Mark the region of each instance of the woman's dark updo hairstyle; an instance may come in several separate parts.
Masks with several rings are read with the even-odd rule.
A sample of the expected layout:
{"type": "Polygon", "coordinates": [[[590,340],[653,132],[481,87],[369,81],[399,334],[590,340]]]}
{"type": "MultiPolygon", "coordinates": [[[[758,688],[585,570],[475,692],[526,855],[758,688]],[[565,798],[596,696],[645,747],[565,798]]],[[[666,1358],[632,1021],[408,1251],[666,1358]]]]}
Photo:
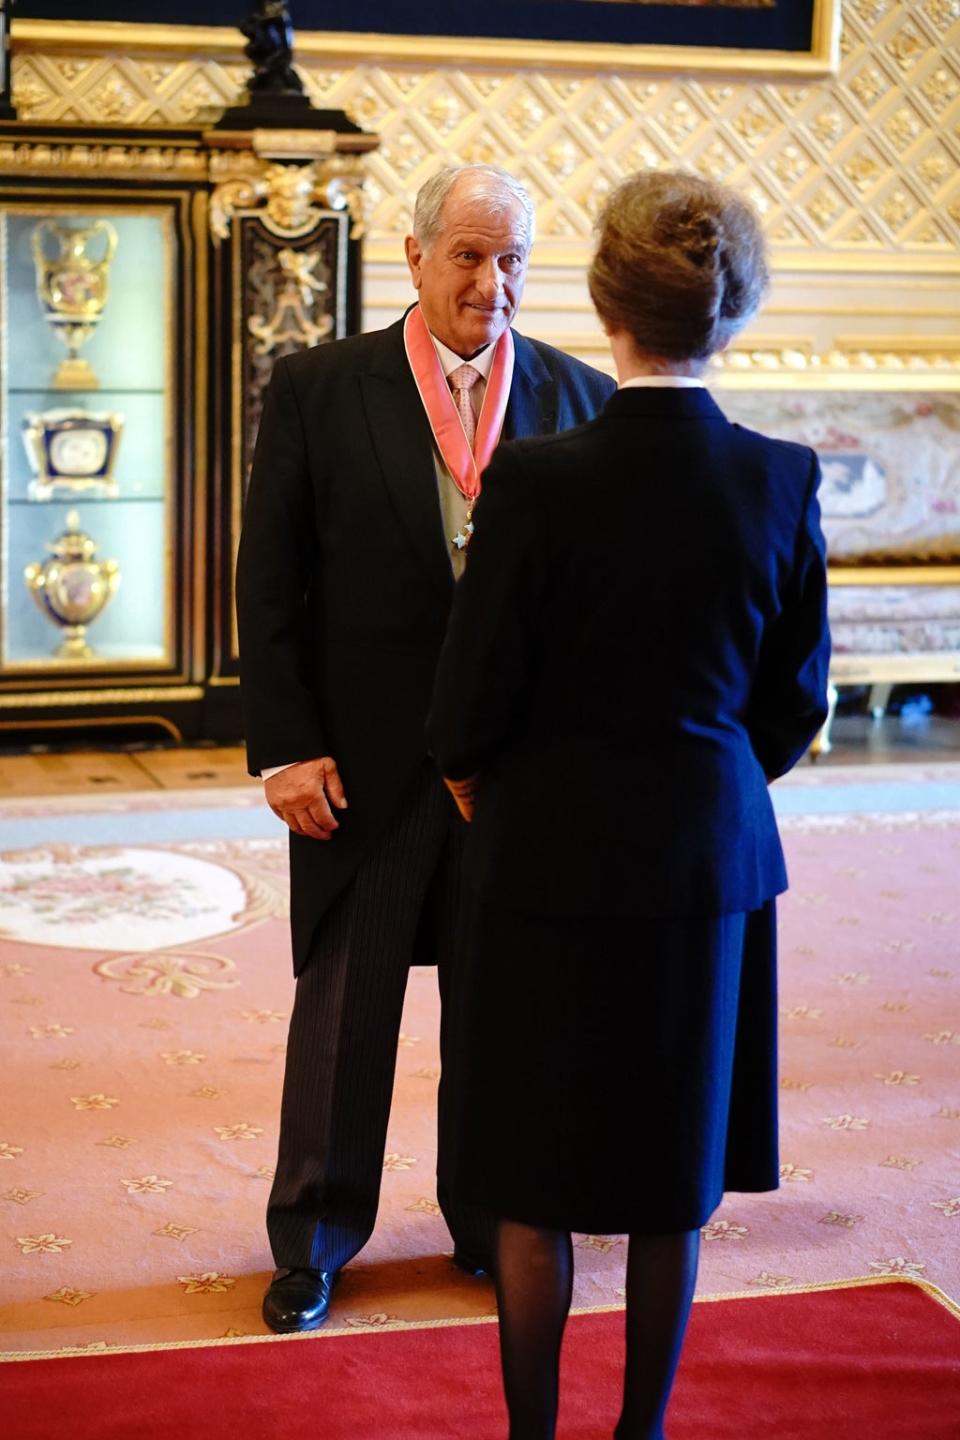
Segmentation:
{"type": "Polygon", "coordinates": [[[597,222],[598,247],[587,277],[590,293],[600,319],[609,329],[626,331],[642,354],[674,361],[704,361],[724,346],[758,309],[768,284],[765,244],[758,215],[748,200],[722,184],[683,172],[650,170],[631,175],[612,193],[597,222]]]}

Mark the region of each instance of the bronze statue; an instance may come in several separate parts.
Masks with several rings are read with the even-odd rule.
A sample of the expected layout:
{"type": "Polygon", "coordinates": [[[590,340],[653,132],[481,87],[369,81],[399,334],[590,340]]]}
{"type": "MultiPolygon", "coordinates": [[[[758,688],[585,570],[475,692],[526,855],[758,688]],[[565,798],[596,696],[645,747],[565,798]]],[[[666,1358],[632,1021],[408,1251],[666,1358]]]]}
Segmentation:
{"type": "Polygon", "coordinates": [[[282,0],[261,0],[250,16],[238,27],[248,40],[244,52],[255,70],[247,83],[251,95],[303,94],[303,85],[293,66],[293,29],[287,4],[282,0]]]}
{"type": "Polygon", "coordinates": [[[245,54],[253,68],[246,82],[246,92],[239,103],[226,109],[214,125],[216,130],[287,129],[322,129],[345,133],[363,133],[341,110],[314,108],[293,63],[294,34],[287,0],[257,0],[246,19],[238,27],[247,40],[245,54]]]}

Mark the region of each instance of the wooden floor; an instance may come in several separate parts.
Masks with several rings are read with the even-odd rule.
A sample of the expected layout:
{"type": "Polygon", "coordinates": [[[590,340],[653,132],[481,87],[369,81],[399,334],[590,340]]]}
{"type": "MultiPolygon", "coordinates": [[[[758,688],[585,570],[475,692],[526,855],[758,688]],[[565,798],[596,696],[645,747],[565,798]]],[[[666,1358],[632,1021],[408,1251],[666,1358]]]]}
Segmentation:
{"type": "MultiPolygon", "coordinates": [[[[255,784],[247,775],[244,748],[234,747],[177,748],[124,751],[71,750],[24,754],[0,753],[0,799],[52,794],[163,789],[191,789],[255,784]]],[[[864,715],[837,716],[832,729],[832,750],[817,763],[824,766],[872,763],[960,762],[960,719],[931,716],[909,721],[892,715],[878,721],[864,715]]]]}
{"type": "Polygon", "coordinates": [[[960,718],[928,716],[905,720],[891,715],[877,721],[866,715],[837,715],[831,728],[832,750],[817,763],[823,764],[916,763],[960,761],[960,718]]]}
{"type": "Polygon", "coordinates": [[[156,789],[188,789],[255,784],[247,774],[244,749],[240,747],[190,749],[186,748],[152,749],[126,753],[86,751],[0,755],[0,799],[39,795],[118,791],[142,791],[156,789]]]}

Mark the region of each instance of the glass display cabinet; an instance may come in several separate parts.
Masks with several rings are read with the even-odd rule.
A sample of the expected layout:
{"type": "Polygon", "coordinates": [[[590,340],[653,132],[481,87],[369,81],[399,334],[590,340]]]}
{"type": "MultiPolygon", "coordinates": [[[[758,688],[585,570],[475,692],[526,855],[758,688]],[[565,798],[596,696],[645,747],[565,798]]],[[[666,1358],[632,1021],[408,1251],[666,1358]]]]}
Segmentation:
{"type": "Polygon", "coordinates": [[[376,145],[376,137],[320,131],[299,140],[284,133],[28,126],[0,123],[0,732],[125,727],[185,738],[237,739],[241,733],[232,593],[239,524],[263,392],[277,356],[347,334],[359,325],[360,154],[376,145]]]}
{"type": "Polygon", "coordinates": [[[208,404],[203,314],[205,170],[198,136],[179,131],[151,143],[135,133],[100,135],[0,126],[0,420],[0,730],[140,721],[175,734],[198,733],[202,708],[202,649],[196,644],[198,613],[196,515],[204,503],[207,463],[199,422],[208,404]]]}
{"type": "Polygon", "coordinates": [[[7,357],[2,398],[8,441],[4,570],[9,603],[3,617],[2,650],[4,668],[56,670],[107,666],[154,670],[170,667],[174,646],[173,587],[166,572],[177,513],[173,444],[175,315],[173,288],[176,238],[169,207],[8,204],[0,216],[4,262],[0,278],[7,357]]]}

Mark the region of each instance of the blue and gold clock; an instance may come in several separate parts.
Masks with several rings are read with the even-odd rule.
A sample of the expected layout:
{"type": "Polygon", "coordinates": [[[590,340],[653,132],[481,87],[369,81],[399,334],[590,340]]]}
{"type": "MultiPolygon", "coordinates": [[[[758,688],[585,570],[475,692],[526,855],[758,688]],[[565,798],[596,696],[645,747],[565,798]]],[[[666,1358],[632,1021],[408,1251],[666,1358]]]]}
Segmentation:
{"type": "Polygon", "coordinates": [[[31,499],[42,501],[51,499],[55,494],[75,494],[90,492],[112,497],[118,494],[114,471],[125,418],[120,413],[94,412],[77,409],[56,408],[41,412],[27,412],[22,423],[22,432],[29,461],[34,474],[28,492],[31,499]]]}

